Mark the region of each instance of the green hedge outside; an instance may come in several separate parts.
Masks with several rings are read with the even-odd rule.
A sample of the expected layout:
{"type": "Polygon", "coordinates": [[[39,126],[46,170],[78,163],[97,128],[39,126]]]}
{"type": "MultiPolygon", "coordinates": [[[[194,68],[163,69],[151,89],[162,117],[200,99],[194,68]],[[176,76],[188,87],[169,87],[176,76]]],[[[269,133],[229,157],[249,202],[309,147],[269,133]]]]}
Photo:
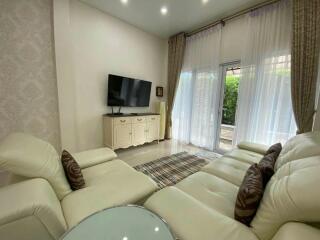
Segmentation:
{"type": "Polygon", "coordinates": [[[223,106],[223,109],[222,124],[233,125],[235,125],[235,119],[237,104],[238,93],[239,79],[240,77],[236,75],[227,75],[226,77],[225,90],[225,94],[223,106]]]}

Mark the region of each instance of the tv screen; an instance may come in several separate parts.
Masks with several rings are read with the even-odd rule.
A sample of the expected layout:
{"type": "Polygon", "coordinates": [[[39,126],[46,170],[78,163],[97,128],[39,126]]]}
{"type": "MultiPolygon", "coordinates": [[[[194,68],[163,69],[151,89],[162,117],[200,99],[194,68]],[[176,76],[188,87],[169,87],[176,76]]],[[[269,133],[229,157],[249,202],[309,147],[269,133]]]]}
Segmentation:
{"type": "Polygon", "coordinates": [[[113,75],[110,74],[108,78],[108,106],[114,106],[137,107],[147,107],[149,106],[151,87],[152,83],[150,82],[136,79],[119,76],[113,75]]]}

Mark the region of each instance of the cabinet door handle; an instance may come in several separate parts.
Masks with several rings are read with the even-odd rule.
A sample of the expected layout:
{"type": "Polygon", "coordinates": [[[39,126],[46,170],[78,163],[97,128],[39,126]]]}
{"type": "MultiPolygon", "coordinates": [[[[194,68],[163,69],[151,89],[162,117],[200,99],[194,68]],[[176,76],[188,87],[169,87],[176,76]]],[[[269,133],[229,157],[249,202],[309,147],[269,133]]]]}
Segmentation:
{"type": "Polygon", "coordinates": [[[124,123],[125,122],[127,121],[125,120],[120,120],[120,122],[124,123]]]}
{"type": "Polygon", "coordinates": [[[150,118],[153,120],[155,120],[155,118],[150,118]]]}
{"type": "Polygon", "coordinates": [[[137,121],[142,121],[142,119],[137,119],[137,121]]]}

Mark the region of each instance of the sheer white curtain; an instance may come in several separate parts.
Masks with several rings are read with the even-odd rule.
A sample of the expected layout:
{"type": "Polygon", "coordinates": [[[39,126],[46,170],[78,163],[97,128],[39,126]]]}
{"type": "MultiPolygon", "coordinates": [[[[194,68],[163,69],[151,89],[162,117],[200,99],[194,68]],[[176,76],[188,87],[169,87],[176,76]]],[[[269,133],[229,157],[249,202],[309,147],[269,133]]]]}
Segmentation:
{"type": "Polygon", "coordinates": [[[215,139],[215,130],[217,129],[220,90],[219,69],[220,52],[221,30],[221,25],[218,26],[188,38],[186,48],[185,57],[179,84],[175,100],[172,117],[173,126],[172,137],[186,143],[191,143],[198,146],[210,149],[214,149],[215,139]]]}
{"type": "Polygon", "coordinates": [[[236,124],[235,143],[244,140],[267,144],[271,144],[277,142],[284,142],[294,135],[296,131],[296,126],[293,114],[291,101],[290,78],[291,42],[292,22],[290,1],[283,1],[253,12],[247,16],[247,24],[246,43],[241,60],[241,73],[236,124]]]}

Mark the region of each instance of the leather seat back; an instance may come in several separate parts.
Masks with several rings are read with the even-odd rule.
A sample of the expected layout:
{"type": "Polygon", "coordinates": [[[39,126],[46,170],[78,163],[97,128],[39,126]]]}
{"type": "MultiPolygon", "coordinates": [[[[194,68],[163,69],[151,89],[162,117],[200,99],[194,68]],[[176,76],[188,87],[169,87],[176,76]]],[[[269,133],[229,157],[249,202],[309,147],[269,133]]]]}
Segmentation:
{"type": "Polygon", "coordinates": [[[284,145],[282,150],[277,160],[276,165],[276,169],[278,169],[285,164],[291,161],[292,161],[309,157],[314,156],[319,156],[320,154],[320,132],[308,132],[310,133],[301,134],[296,136],[292,138],[284,145]]]}
{"type": "Polygon", "coordinates": [[[60,200],[66,195],[71,192],[71,190],[64,173],[60,158],[53,146],[46,142],[29,135],[21,133],[15,133],[8,136],[0,145],[0,169],[8,171],[14,174],[30,178],[44,178],[50,183],[60,200]]]}
{"type": "Polygon", "coordinates": [[[5,240],[58,240],[68,228],[62,210],[60,202],[47,180],[36,178],[0,188],[0,214],[0,239],[5,240]]]}
{"type": "MultiPolygon", "coordinates": [[[[314,156],[289,162],[280,167],[268,183],[258,210],[255,217],[251,223],[253,230],[261,240],[270,240],[278,230],[284,223],[292,221],[311,223],[320,223],[320,190],[319,186],[320,180],[320,156],[314,156]]],[[[310,139],[308,145],[312,146],[310,139]]]]}

